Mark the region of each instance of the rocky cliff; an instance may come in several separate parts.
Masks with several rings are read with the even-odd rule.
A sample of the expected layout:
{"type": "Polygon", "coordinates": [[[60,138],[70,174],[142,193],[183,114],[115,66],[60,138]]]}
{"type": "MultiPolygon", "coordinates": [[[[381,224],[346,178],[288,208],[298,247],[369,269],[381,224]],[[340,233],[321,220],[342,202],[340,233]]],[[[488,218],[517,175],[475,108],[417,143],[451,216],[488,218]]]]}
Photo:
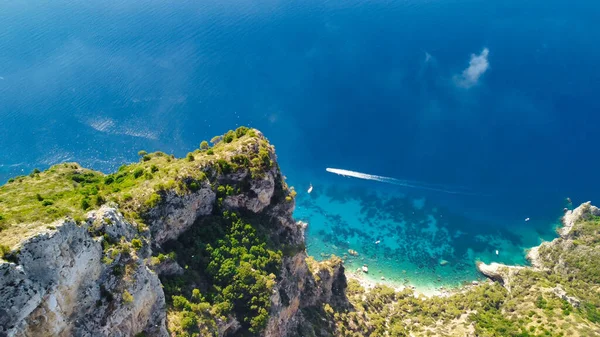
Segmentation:
{"type": "Polygon", "coordinates": [[[114,256],[112,263],[102,261],[107,258],[103,251],[103,242],[106,238],[132,240],[138,230],[114,208],[104,206],[97,211],[90,212],[85,222],[78,224],[74,220],[66,219],[55,222],[42,232],[22,243],[16,253],[10,257],[13,262],[1,262],[0,268],[0,334],[10,336],[95,336],[99,335],[128,336],[145,330],[152,335],[167,335],[165,324],[165,299],[158,276],[149,269],[144,261],[151,253],[148,246],[136,251],[132,249],[129,253],[122,252],[114,256]],[[107,237],[94,237],[89,230],[99,223],[106,228],[107,237]]]}
{"type": "Polygon", "coordinates": [[[199,335],[244,336],[256,335],[273,336],[293,335],[306,321],[302,309],[318,306],[336,295],[342,303],[345,283],[341,261],[330,262],[317,281],[307,266],[304,245],[305,225],[292,220],[295,193],[287,187],[278,166],[273,148],[259,131],[241,128],[215,139],[212,149],[204,145],[181,160],[162,153],[147,154],[142,151],[140,162],[123,167],[111,175],[86,170],[75,164],[58,165],[45,172],[34,172],[28,177],[18,177],[0,188],[0,221],[4,258],[0,263],[0,336],[195,336],[199,335]],[[241,272],[228,274],[224,266],[230,264],[241,272]],[[267,294],[261,303],[259,291],[267,294]]]}

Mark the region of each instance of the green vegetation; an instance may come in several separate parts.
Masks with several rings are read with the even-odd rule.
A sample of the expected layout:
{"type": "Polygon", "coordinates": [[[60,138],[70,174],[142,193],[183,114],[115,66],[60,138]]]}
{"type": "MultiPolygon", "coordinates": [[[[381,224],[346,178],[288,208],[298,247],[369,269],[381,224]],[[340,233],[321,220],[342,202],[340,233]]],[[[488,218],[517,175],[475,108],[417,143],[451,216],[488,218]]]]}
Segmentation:
{"type": "Polygon", "coordinates": [[[131,243],[134,249],[137,250],[141,249],[143,245],[142,240],[136,238],[131,241],[131,243]]]}
{"type": "Polygon", "coordinates": [[[225,211],[221,216],[213,216],[196,224],[176,241],[164,245],[177,253],[178,261],[185,268],[185,273],[180,276],[162,278],[166,297],[169,301],[168,317],[169,329],[178,336],[191,336],[197,333],[201,335],[216,335],[216,319],[234,315],[242,324],[243,329],[249,335],[255,335],[265,327],[270,306],[270,295],[281,264],[282,254],[264,234],[267,230],[264,220],[247,216],[243,220],[238,214],[225,211]],[[195,288],[194,284],[205,284],[201,289],[195,288]]]}
{"type": "Polygon", "coordinates": [[[133,296],[126,290],[123,293],[122,297],[123,301],[125,304],[129,304],[133,302],[134,300],[133,296]]]}
{"type": "Polygon", "coordinates": [[[10,253],[10,247],[9,247],[5,245],[0,245],[0,258],[3,258],[10,253]]]}
{"type": "Polygon", "coordinates": [[[222,136],[213,137],[214,146],[206,151],[197,149],[181,160],[161,152],[149,153],[142,151],[138,153],[142,158],[139,162],[121,166],[118,171],[108,175],[84,168],[75,163],[65,163],[52,166],[47,171],[34,170],[31,175],[12,178],[4,185],[0,187],[0,244],[10,247],[45,228],[47,224],[67,216],[79,221],[83,220],[85,213],[107,202],[116,202],[127,218],[143,225],[144,214],[150,209],[159,205],[165,192],[170,190],[180,194],[195,192],[206,184],[214,183],[215,173],[230,173],[243,169],[249,169],[254,176],[258,176],[272,165],[271,158],[272,148],[264,138],[259,136],[254,130],[242,127],[227,133],[228,142],[221,142],[222,136]],[[203,170],[209,166],[208,161],[218,161],[218,172],[203,170]]]}

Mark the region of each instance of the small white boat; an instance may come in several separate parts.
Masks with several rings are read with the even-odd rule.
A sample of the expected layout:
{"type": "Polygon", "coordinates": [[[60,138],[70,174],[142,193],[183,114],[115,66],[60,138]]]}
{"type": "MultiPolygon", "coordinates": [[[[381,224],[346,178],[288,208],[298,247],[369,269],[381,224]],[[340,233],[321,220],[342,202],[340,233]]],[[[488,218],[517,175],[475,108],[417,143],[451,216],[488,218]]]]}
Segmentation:
{"type": "Polygon", "coordinates": [[[530,220],[529,216],[528,218],[525,219],[526,222],[530,220]]]}
{"type": "Polygon", "coordinates": [[[311,183],[307,192],[310,193],[312,192],[313,188],[312,184],[311,183]]]}
{"type": "Polygon", "coordinates": [[[497,250],[495,251],[496,255],[499,255],[499,251],[497,250]]]}
{"type": "Polygon", "coordinates": [[[376,240],[378,241],[375,241],[375,243],[377,246],[380,242],[380,240],[376,240]]]}

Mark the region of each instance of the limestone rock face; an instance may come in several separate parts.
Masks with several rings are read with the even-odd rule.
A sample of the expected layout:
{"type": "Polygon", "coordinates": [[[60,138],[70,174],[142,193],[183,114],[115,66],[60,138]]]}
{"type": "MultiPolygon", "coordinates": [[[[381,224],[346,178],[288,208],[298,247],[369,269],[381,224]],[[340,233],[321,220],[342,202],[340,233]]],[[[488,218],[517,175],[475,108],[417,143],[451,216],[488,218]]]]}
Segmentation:
{"type": "Polygon", "coordinates": [[[552,289],[553,293],[560,298],[568,302],[573,306],[577,308],[578,307],[580,306],[581,302],[580,300],[573,296],[571,296],[567,295],[567,292],[563,289],[561,285],[557,285],[556,287],[552,289]]]}
{"type": "Polygon", "coordinates": [[[150,229],[154,243],[160,244],[170,239],[175,239],[181,234],[191,227],[198,217],[212,213],[216,195],[207,183],[203,187],[196,192],[181,196],[173,191],[167,191],[163,197],[163,201],[156,207],[148,212],[147,217],[154,220],[150,222],[150,229]]]}
{"type": "Polygon", "coordinates": [[[345,292],[347,283],[342,262],[338,257],[319,263],[320,267],[314,275],[308,268],[306,261],[306,252],[296,254],[293,258],[284,260],[284,274],[281,281],[278,285],[272,296],[271,318],[263,336],[274,337],[296,335],[298,330],[312,330],[312,324],[304,315],[301,309],[317,309],[326,303],[336,307],[341,307],[348,304],[345,292]]]}
{"type": "Polygon", "coordinates": [[[159,275],[179,275],[183,274],[184,270],[176,261],[171,260],[167,260],[151,267],[152,270],[159,275]]]}
{"type": "MultiPolygon", "coordinates": [[[[232,209],[236,210],[241,209],[246,209],[256,213],[260,212],[270,205],[275,189],[275,172],[270,170],[262,177],[250,180],[250,187],[248,192],[226,197],[223,202],[223,205],[228,209],[232,209]]],[[[247,173],[245,170],[243,174],[228,175],[225,180],[231,182],[239,182],[247,179],[247,173]]]]}
{"type": "Polygon", "coordinates": [[[517,270],[523,268],[521,267],[509,266],[493,262],[493,263],[489,264],[481,263],[477,264],[477,267],[480,272],[492,280],[500,282],[504,284],[509,280],[511,273],[517,270]]]}
{"type": "MultiPolygon", "coordinates": [[[[164,312],[158,309],[164,307],[164,297],[158,277],[147,268],[139,256],[117,256],[112,263],[104,263],[103,256],[102,238],[93,237],[88,229],[95,224],[102,223],[112,235],[129,237],[135,227],[129,223],[113,208],[103,207],[98,211],[89,213],[87,222],[81,226],[70,220],[62,220],[53,224],[53,228],[22,243],[15,262],[0,262],[0,299],[0,336],[131,336],[145,329],[157,336],[167,336],[164,312]],[[116,263],[126,263],[129,267],[127,278],[115,276],[113,270],[116,263]],[[131,302],[124,305],[122,296],[126,292],[132,296],[131,302]]],[[[139,253],[144,254],[143,248],[139,253]]]]}

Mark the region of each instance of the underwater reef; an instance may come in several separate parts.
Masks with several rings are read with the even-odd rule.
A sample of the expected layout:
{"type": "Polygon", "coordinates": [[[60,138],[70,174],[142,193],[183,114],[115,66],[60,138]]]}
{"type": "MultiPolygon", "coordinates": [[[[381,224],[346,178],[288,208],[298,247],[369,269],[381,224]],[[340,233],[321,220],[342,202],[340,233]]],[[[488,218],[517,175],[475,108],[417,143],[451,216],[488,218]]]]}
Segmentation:
{"type": "MultiPolygon", "coordinates": [[[[117,172],[106,174],[81,167],[75,163],[65,163],[10,179],[0,190],[0,336],[596,336],[600,335],[600,210],[588,203],[565,213],[559,238],[529,250],[530,267],[517,267],[495,264],[477,266],[489,280],[470,284],[441,296],[425,297],[408,288],[398,290],[381,283],[365,289],[357,279],[346,276],[343,259],[335,256],[320,262],[306,255],[305,224],[292,218],[297,194],[281,174],[274,148],[260,131],[242,127],[200,143],[200,147],[181,159],[161,152],[149,153],[140,150],[140,161],[120,167],[117,172]]],[[[386,254],[402,254],[426,270],[441,262],[415,255],[413,249],[402,247],[386,254]]],[[[343,250],[355,252],[342,240],[350,235],[341,222],[329,240],[343,250]]],[[[377,208],[393,209],[395,204],[373,205],[363,204],[365,217],[377,219],[377,208]]],[[[418,223],[426,220],[424,213],[411,215],[418,223]]],[[[369,231],[358,235],[372,236],[369,231]]]]}

